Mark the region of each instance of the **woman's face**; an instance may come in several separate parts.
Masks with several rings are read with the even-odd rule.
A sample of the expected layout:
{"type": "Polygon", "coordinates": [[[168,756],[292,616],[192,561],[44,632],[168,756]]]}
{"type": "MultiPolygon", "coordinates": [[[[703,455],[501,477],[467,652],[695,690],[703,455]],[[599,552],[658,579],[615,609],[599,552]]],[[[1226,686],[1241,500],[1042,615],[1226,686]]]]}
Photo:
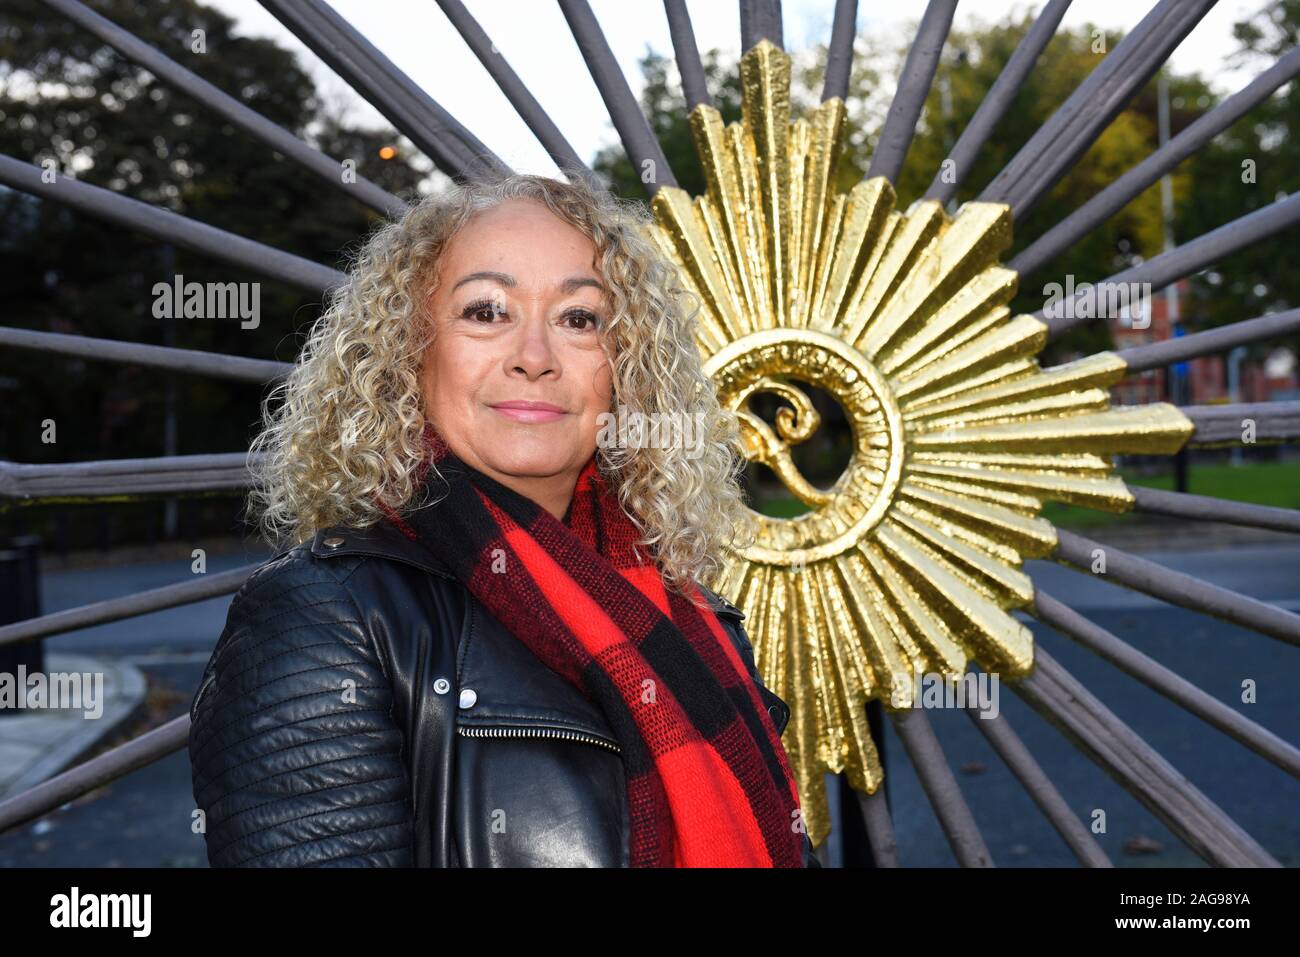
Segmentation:
{"type": "Polygon", "coordinates": [[[426,415],[457,457],[561,517],[569,504],[577,477],[596,449],[599,415],[612,407],[612,369],[600,341],[600,331],[610,320],[605,288],[596,266],[592,240],[537,201],[515,198],[475,217],[450,240],[439,258],[439,283],[429,300],[430,319],[436,325],[435,338],[424,359],[422,386],[426,415]]]}

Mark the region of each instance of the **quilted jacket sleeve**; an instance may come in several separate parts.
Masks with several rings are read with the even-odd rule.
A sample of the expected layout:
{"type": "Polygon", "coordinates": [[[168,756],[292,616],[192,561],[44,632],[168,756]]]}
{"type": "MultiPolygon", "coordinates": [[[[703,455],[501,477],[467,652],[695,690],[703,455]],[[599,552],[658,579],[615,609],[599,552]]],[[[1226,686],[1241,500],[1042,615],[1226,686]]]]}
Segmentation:
{"type": "Polygon", "coordinates": [[[193,702],[189,743],[195,801],[205,816],[208,859],[213,867],[412,866],[413,814],[401,732],[391,718],[392,689],[345,582],[301,552],[292,551],[261,567],[236,595],[193,702]]]}

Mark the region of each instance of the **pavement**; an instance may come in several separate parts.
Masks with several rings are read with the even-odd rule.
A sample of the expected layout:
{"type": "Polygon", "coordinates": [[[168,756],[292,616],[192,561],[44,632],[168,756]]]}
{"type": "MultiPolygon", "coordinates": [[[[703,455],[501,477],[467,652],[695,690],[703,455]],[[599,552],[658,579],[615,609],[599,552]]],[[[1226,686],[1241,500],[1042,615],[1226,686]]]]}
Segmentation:
{"type": "MultiPolygon", "coordinates": [[[[104,716],[87,720],[81,712],[12,714],[0,717],[0,796],[22,789],[107,747],[186,713],[230,604],[228,596],[45,639],[47,670],[104,674],[104,716]]],[[[1295,744],[1300,718],[1295,648],[1241,628],[1167,605],[1099,578],[1044,561],[1026,565],[1040,587],[1254,721],[1295,744]],[[1244,680],[1257,686],[1257,700],[1245,705],[1240,694],[1244,680]]],[[[1070,640],[1026,618],[1036,641],[1201,791],[1287,866],[1300,866],[1300,782],[1070,640]]],[[[0,867],[83,866],[206,866],[203,836],[194,832],[189,760],[183,749],[53,811],[40,820],[0,834],[0,867]]],[[[1102,810],[1106,829],[1095,836],[1118,867],[1204,866],[1163,823],[1013,693],[1001,694],[1001,712],[1082,821],[1094,821],[1102,810]]],[[[933,710],[930,722],[998,866],[1075,866],[1077,862],[988,743],[966,716],[933,710]]],[[[1089,536],[1286,609],[1300,610],[1300,543],[1295,536],[1245,535],[1226,546],[1204,527],[1163,528],[1147,536],[1107,528],[1089,536]]],[[[190,575],[190,555],[185,551],[164,559],[122,564],[115,553],[88,562],[50,563],[43,576],[43,608],[52,612],[183,580],[190,575]]],[[[945,836],[890,724],[885,725],[885,752],[888,794],[904,866],[955,866],[945,836]]],[[[266,555],[250,548],[208,554],[209,574],[261,561],[266,555]]]]}

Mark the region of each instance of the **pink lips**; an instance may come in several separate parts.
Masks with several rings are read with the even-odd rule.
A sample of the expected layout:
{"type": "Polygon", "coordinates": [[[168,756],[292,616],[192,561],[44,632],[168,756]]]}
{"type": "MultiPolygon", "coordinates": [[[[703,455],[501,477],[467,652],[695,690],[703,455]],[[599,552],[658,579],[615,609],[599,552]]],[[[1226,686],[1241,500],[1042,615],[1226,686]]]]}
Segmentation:
{"type": "Polygon", "coordinates": [[[517,421],[529,423],[556,421],[568,413],[559,406],[544,402],[521,400],[514,400],[491,405],[495,410],[504,415],[517,421]]]}

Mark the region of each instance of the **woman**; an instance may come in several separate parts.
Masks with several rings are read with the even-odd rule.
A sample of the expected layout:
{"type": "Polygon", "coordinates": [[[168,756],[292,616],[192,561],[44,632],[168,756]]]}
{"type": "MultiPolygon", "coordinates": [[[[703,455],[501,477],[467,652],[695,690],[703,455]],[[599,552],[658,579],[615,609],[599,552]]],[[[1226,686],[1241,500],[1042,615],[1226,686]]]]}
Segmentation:
{"type": "Polygon", "coordinates": [[[781,736],[790,709],[760,683],[739,610],[697,583],[717,569],[720,548],[745,529],[735,419],[720,410],[693,341],[693,314],[672,269],[640,231],[645,207],[618,200],[584,174],[561,180],[514,175],[465,184],[418,204],[370,237],[283,385],[266,402],[252,502],[266,536],[285,547],[239,591],[190,710],[193,783],[213,866],[815,866],[781,736]],[[702,441],[630,441],[612,413],[666,413],[706,424],[702,441]]]}

